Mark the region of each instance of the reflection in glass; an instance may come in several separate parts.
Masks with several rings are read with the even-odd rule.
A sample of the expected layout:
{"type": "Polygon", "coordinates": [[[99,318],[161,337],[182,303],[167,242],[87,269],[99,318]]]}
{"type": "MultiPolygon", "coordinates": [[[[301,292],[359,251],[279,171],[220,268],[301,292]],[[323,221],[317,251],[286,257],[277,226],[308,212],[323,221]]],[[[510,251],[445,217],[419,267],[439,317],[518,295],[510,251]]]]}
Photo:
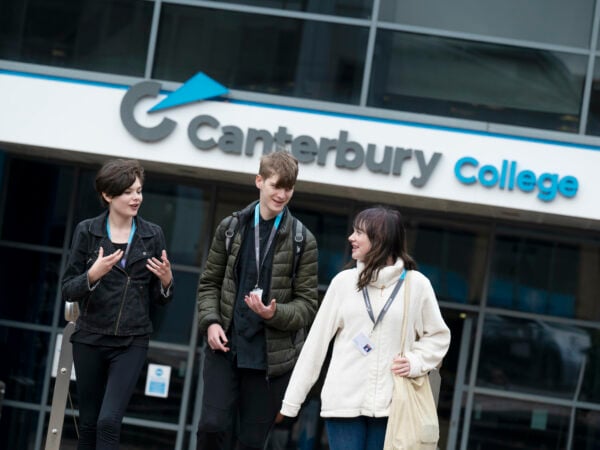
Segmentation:
{"type": "Polygon", "coordinates": [[[346,262],[345,258],[348,245],[347,237],[348,233],[348,220],[346,215],[324,214],[319,211],[310,211],[293,208],[292,212],[314,235],[317,241],[318,249],[318,276],[319,284],[327,285],[331,280],[343,267],[346,262]]]}
{"type": "Polygon", "coordinates": [[[281,9],[291,11],[300,11],[321,14],[326,14],[340,16],[367,18],[371,17],[373,0],[332,0],[334,1],[311,0],[307,1],[303,0],[225,0],[218,3],[239,4],[281,9]]]}
{"type": "Polygon", "coordinates": [[[64,239],[66,219],[73,186],[73,169],[67,167],[50,164],[15,159],[11,159],[9,163],[4,165],[6,183],[3,208],[0,215],[0,239],[60,247],[64,239]],[[30,194],[34,188],[34,195],[30,194]]]}
{"type": "Polygon", "coordinates": [[[577,132],[583,91],[583,84],[587,61],[585,56],[431,36],[380,30],[377,35],[368,104],[377,107],[482,121],[502,123],[572,132],[577,132]]]}
{"type": "Polygon", "coordinates": [[[39,412],[35,411],[19,409],[11,407],[4,406],[1,411],[0,430],[0,448],[8,450],[11,449],[33,449],[35,444],[37,423],[38,423],[39,412]]]}
{"type": "Polygon", "coordinates": [[[542,395],[574,399],[579,389],[588,354],[592,344],[591,337],[587,330],[577,327],[564,324],[546,322],[539,319],[530,319],[512,318],[488,314],[484,323],[478,377],[478,385],[542,395]]]}
{"type": "Polygon", "coordinates": [[[154,348],[150,348],[148,354],[147,362],[143,369],[126,414],[128,416],[172,423],[177,423],[179,419],[179,412],[181,405],[185,374],[187,365],[187,353],[182,351],[154,348]],[[155,397],[145,395],[145,386],[148,370],[148,364],[166,365],[171,367],[171,372],[167,398],[155,397]]]}
{"type": "Polygon", "coordinates": [[[229,88],[312,99],[356,104],[359,100],[368,34],[368,28],[303,20],[168,4],[163,4],[153,77],[182,82],[190,78],[201,67],[205,73],[229,88]]]}
{"type": "MultiPolygon", "coordinates": [[[[185,373],[187,364],[187,352],[151,347],[148,352],[148,357],[137,383],[134,393],[126,411],[126,417],[132,417],[170,423],[177,423],[179,419],[179,411],[181,404],[185,373]],[[145,395],[145,386],[149,363],[170,366],[171,372],[167,398],[149,396],[145,395]]],[[[70,391],[75,409],[79,409],[79,396],[75,384],[71,382],[70,391]]]]}
{"type": "Polygon", "coordinates": [[[600,411],[586,410],[577,410],[575,421],[575,428],[572,448],[579,450],[597,450],[600,442],[600,411]]]}
{"type": "Polygon", "coordinates": [[[589,134],[596,135],[596,136],[600,135],[600,59],[595,57],[594,71],[591,89],[587,128],[586,131],[589,134]]]}
{"type": "Polygon", "coordinates": [[[451,230],[445,223],[444,226],[420,225],[416,228],[408,230],[411,246],[411,252],[415,257],[420,271],[424,273],[430,280],[435,290],[438,300],[472,304],[478,303],[482,287],[487,241],[487,236],[482,232],[467,230],[451,230]]]}
{"type": "MultiPolygon", "coordinates": [[[[585,365],[585,374],[580,394],[578,400],[588,402],[600,403],[600,330],[597,329],[589,330],[591,343],[586,356],[585,365]]],[[[600,422],[598,422],[599,430],[600,428],[600,422]]]]}
{"type": "MultiPolygon", "coordinates": [[[[41,332],[0,326],[0,337],[2,361],[0,365],[0,380],[4,381],[6,385],[5,398],[16,401],[40,403],[47,358],[50,350],[54,348],[49,346],[49,334],[41,332]]],[[[3,416],[0,422],[5,421],[3,416]]]]}
{"type": "Polygon", "coordinates": [[[596,244],[579,243],[575,244],[562,243],[558,241],[499,235],[496,240],[492,262],[491,278],[487,304],[492,306],[563,317],[572,317],[588,320],[600,320],[600,304],[597,300],[597,294],[600,290],[600,247],[596,244]]]}
{"type": "Polygon", "coordinates": [[[10,261],[10,264],[4,264],[0,273],[0,318],[4,319],[49,325],[51,325],[58,286],[58,278],[60,270],[60,256],[48,253],[5,247],[0,246],[0,261],[10,261]]]}
{"type": "Polygon", "coordinates": [[[198,280],[199,274],[174,270],[173,274],[175,285],[173,300],[166,305],[152,304],[150,310],[150,315],[154,330],[151,336],[152,340],[188,345],[190,339],[192,328],[197,325],[194,321],[196,306],[196,297],[198,280]]]}
{"type": "Polygon", "coordinates": [[[532,450],[549,449],[565,449],[568,436],[568,431],[570,410],[566,407],[477,395],[474,400],[470,431],[467,449],[497,450],[528,449],[532,450]]]}
{"type": "Polygon", "coordinates": [[[581,0],[570,3],[560,1],[532,0],[525,2],[518,0],[504,0],[500,2],[492,0],[454,0],[450,2],[443,0],[382,0],[378,20],[408,25],[458,32],[469,33],[539,42],[588,48],[589,44],[594,12],[594,0],[581,0]]]}
{"type": "Polygon", "coordinates": [[[170,181],[155,180],[150,173],[144,186],[144,202],[140,213],[145,219],[160,225],[164,232],[167,244],[169,260],[174,264],[199,265],[202,252],[202,246],[209,232],[210,217],[209,200],[203,189],[174,183],[170,181]]]}
{"type": "MultiPolygon", "coordinates": [[[[448,309],[442,309],[442,315],[446,323],[450,329],[452,338],[449,350],[445,357],[439,370],[441,378],[441,383],[437,408],[438,412],[440,431],[440,439],[438,447],[441,449],[447,448],[447,442],[448,434],[451,424],[451,415],[454,394],[456,383],[461,383],[465,380],[458,380],[457,375],[463,335],[463,331],[466,321],[474,322],[473,317],[467,317],[457,311],[448,309]]],[[[473,336],[469,335],[464,337],[473,343],[473,336]]],[[[472,334],[474,334],[475,327],[471,327],[472,334]]],[[[467,347],[472,352],[472,344],[467,347]]]]}
{"type": "MultiPolygon", "coordinates": [[[[75,206],[73,227],[81,221],[98,215],[104,211],[104,207],[103,207],[99,197],[95,190],[95,178],[97,170],[88,170],[82,169],[79,173],[77,188],[77,194],[75,206]]],[[[140,213],[143,217],[143,205],[140,213]]],[[[70,235],[68,239],[72,239],[70,235]]]]}
{"type": "Polygon", "coordinates": [[[79,1],[63,0],[31,0],[24,2],[20,0],[4,0],[0,5],[0,59],[78,69],[132,75],[143,76],[149,38],[153,6],[153,2],[138,0],[83,0],[79,1]]]}

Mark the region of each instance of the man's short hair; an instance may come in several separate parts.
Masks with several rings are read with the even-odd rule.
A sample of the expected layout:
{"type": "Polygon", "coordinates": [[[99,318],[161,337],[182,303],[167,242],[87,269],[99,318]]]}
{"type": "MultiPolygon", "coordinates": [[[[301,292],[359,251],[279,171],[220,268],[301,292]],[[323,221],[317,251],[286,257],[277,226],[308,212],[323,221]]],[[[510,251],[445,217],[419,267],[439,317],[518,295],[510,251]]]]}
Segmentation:
{"type": "Polygon", "coordinates": [[[279,150],[262,156],[260,160],[259,174],[264,180],[278,174],[279,178],[276,188],[292,189],[295,185],[298,174],[298,160],[289,152],[285,150],[279,150]]]}

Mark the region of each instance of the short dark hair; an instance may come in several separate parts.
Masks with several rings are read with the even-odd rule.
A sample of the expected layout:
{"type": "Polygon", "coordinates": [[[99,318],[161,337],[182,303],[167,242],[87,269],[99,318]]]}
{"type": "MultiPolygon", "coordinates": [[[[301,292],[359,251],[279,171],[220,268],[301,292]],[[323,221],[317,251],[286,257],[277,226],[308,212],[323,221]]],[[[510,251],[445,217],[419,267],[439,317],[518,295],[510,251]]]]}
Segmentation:
{"type": "Polygon", "coordinates": [[[390,256],[394,261],[398,258],[403,259],[405,270],[415,270],[417,266],[413,258],[407,253],[406,234],[402,214],[397,210],[382,206],[375,206],[362,211],[355,217],[353,227],[365,232],[371,244],[371,249],[365,256],[364,263],[365,267],[359,276],[357,287],[361,289],[367,286],[371,281],[386,264],[390,256]]]}
{"type": "Polygon", "coordinates": [[[260,160],[259,174],[262,178],[266,179],[274,175],[278,175],[279,179],[276,188],[292,189],[296,182],[298,174],[298,161],[292,154],[285,150],[279,150],[262,156],[260,160]]]}
{"type": "Polygon", "coordinates": [[[142,186],[144,182],[144,170],[139,161],[132,159],[112,159],[105,163],[98,171],[95,180],[95,188],[104,207],[109,205],[102,195],[102,192],[110,197],[115,197],[120,195],[135,182],[138,177],[142,186]]]}

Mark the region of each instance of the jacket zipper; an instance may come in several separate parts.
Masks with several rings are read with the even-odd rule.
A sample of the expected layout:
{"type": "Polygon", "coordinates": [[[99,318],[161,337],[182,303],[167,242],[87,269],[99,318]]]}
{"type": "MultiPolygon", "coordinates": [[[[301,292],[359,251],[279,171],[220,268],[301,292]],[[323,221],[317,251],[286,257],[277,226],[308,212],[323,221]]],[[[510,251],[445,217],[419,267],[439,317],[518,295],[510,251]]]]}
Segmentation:
{"type": "Polygon", "coordinates": [[[122,313],[125,301],[130,279],[129,275],[127,275],[127,280],[125,288],[123,294],[120,307],[119,312],[115,326],[115,329],[114,334],[117,335],[117,333],[122,313]]]}

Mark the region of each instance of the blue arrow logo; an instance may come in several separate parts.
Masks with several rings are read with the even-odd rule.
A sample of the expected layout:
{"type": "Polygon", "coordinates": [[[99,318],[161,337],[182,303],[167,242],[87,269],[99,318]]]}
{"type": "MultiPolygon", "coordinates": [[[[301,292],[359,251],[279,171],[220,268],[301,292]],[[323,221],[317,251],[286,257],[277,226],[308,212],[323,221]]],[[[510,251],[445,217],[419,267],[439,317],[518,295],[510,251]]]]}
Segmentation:
{"type": "Polygon", "coordinates": [[[148,111],[150,113],[201,100],[217,97],[229,93],[228,89],[206,75],[202,72],[199,72],[187,81],[178,89],[170,94],[163,100],[148,111]]]}

